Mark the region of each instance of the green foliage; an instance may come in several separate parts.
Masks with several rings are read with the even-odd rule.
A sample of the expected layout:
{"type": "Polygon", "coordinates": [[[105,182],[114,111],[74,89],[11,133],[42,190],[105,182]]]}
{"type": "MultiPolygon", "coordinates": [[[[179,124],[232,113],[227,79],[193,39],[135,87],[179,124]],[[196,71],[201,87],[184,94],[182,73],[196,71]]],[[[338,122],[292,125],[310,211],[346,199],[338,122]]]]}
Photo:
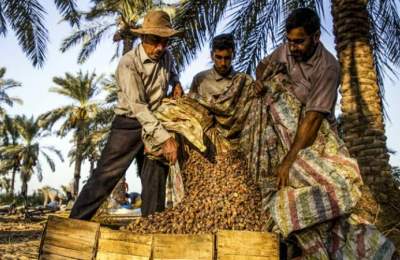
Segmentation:
{"type": "MultiPolygon", "coordinates": [[[[48,31],[44,23],[46,11],[42,4],[37,0],[0,0],[0,36],[6,37],[9,28],[13,30],[21,47],[34,66],[41,67],[43,66],[46,58],[47,46],[49,40],[48,31]]],[[[75,0],[53,0],[57,8],[62,15],[64,20],[69,21],[71,25],[77,25],[79,21],[79,15],[76,7],[75,0]]]]}

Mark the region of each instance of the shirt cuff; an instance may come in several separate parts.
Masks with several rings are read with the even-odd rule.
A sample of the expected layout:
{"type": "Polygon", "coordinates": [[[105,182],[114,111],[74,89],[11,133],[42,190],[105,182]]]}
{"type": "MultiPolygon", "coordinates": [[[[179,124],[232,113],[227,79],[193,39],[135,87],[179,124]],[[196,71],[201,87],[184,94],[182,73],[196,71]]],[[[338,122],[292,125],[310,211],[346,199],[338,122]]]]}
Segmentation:
{"type": "Polygon", "coordinates": [[[172,135],[162,127],[158,128],[157,128],[154,133],[154,144],[155,146],[159,146],[161,145],[170,138],[172,137],[172,135]]]}

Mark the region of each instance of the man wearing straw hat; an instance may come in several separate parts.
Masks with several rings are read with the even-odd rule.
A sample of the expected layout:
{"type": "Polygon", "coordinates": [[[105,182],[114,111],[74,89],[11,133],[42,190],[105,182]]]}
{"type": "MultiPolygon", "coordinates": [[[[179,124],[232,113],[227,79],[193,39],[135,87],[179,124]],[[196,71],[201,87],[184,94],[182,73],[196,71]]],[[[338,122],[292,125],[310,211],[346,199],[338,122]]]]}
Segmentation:
{"type": "Polygon", "coordinates": [[[176,73],[172,56],[167,49],[169,38],[181,33],[172,28],[170,17],[165,11],[151,11],[145,16],[142,28],[132,30],[132,32],[140,35],[142,42],[135,48],[124,55],[120,61],[116,73],[118,88],[118,101],[115,111],[116,116],[112,124],[111,132],[95,171],[81,191],[71,211],[70,218],[90,220],[100,206],[104,202],[130,165],[133,159],[136,158],[142,184],[142,215],[146,216],[155,212],[164,210],[165,198],[165,187],[168,168],[160,162],[147,158],[144,154],[143,140],[162,147],[162,154],[168,162],[174,163],[177,159],[177,143],[170,133],[166,131],[153,114],[163,99],[167,94],[169,85],[173,86],[172,93],[175,98],[181,96],[183,91],[176,73]]]}

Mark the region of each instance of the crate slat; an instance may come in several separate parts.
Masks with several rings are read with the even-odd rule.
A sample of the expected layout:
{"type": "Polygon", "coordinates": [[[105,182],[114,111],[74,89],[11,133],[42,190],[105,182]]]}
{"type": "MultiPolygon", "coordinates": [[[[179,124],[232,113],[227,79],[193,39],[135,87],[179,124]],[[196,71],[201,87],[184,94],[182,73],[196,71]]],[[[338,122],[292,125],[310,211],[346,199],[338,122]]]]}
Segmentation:
{"type": "Polygon", "coordinates": [[[170,259],[191,259],[212,260],[214,252],[214,239],[212,235],[176,235],[158,234],[154,235],[153,246],[153,260],[170,259]]]}
{"type": "Polygon", "coordinates": [[[277,237],[275,234],[263,232],[239,231],[234,231],[222,230],[218,231],[216,240],[217,244],[218,260],[243,259],[264,260],[268,260],[279,259],[279,242],[277,237]]]}

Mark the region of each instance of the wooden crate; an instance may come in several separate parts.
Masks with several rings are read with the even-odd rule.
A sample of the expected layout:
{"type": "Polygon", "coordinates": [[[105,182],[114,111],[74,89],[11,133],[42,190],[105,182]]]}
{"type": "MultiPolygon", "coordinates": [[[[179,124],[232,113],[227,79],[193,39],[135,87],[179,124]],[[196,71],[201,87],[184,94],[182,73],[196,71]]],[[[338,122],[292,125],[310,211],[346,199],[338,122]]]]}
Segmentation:
{"type": "Polygon", "coordinates": [[[55,216],[49,216],[48,220],[42,235],[39,253],[39,259],[56,259],[94,259],[96,251],[97,241],[99,233],[99,224],[97,223],[72,219],[68,219],[55,216]]]}
{"type": "Polygon", "coordinates": [[[99,260],[146,260],[150,259],[151,255],[152,245],[152,235],[142,235],[134,234],[130,232],[126,231],[119,231],[113,230],[106,228],[100,228],[100,234],[96,259],[99,260]]]}
{"type": "Polygon", "coordinates": [[[279,242],[278,238],[275,234],[262,232],[240,231],[232,231],[224,230],[218,232],[216,237],[217,259],[220,260],[279,260],[279,242]]]}
{"type": "Polygon", "coordinates": [[[195,260],[212,260],[214,253],[214,236],[210,234],[208,235],[178,235],[158,234],[153,236],[153,260],[162,260],[172,259],[187,260],[191,259],[195,260]]]}

